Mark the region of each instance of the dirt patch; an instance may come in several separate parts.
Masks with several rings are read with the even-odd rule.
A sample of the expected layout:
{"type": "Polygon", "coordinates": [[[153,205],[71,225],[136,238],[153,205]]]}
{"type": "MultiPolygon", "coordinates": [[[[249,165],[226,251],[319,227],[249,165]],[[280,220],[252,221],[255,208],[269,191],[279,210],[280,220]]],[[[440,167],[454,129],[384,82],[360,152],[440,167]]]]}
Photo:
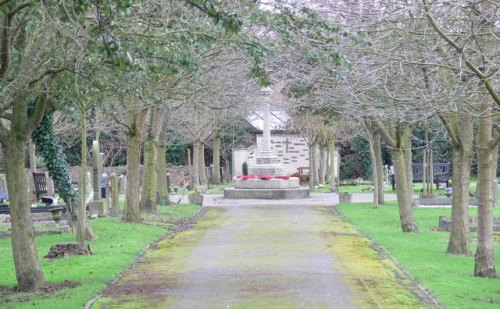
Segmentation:
{"type": "Polygon", "coordinates": [[[110,285],[110,286],[100,294],[105,297],[111,297],[115,298],[124,295],[139,295],[143,296],[152,295],[156,292],[174,287],[175,286],[168,283],[170,282],[162,280],[164,278],[159,278],[159,276],[153,276],[149,273],[144,273],[138,277],[143,277],[136,281],[129,280],[125,282],[121,282],[120,284],[114,284],[110,285]],[[148,281],[144,280],[144,278],[148,278],[148,281]]]}
{"type": "Polygon", "coordinates": [[[8,287],[4,286],[0,286],[0,301],[7,304],[13,302],[28,302],[35,298],[39,299],[42,298],[48,298],[53,297],[53,293],[60,290],[72,288],[79,286],[80,284],[79,282],[66,280],[62,282],[56,283],[47,283],[39,290],[35,292],[29,293],[21,292],[16,288],[8,287]]]}

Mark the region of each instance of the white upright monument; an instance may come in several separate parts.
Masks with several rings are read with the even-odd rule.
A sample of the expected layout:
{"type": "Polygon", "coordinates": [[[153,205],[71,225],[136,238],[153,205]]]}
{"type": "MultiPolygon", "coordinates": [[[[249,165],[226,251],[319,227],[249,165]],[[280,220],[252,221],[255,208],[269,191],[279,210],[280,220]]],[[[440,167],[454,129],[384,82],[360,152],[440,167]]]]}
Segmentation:
{"type": "Polygon", "coordinates": [[[262,89],[264,108],[263,145],[256,157],[256,164],[249,167],[249,174],[257,177],[250,179],[235,179],[235,187],[224,189],[224,198],[241,199],[285,199],[304,198],[309,197],[310,193],[308,188],[300,187],[299,180],[297,177],[288,177],[283,174],[283,169],[278,163],[278,157],[275,156],[270,146],[271,135],[270,124],[270,100],[271,88],[267,87],[262,89]],[[268,179],[270,175],[272,178],[268,179]]]}
{"type": "Polygon", "coordinates": [[[263,122],[263,144],[261,149],[256,157],[256,165],[250,166],[249,171],[251,175],[269,175],[274,176],[283,175],[283,170],[278,163],[278,158],[271,149],[270,140],[271,140],[270,117],[270,95],[272,91],[270,87],[266,87],[261,90],[263,94],[264,109],[263,122]]]}

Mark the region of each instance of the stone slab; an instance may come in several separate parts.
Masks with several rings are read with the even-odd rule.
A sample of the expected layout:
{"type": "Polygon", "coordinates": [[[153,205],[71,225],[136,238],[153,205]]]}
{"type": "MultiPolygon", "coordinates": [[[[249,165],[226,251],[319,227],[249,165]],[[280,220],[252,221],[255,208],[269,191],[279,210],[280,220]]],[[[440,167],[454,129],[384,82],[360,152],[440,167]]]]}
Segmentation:
{"type": "MultiPolygon", "coordinates": [[[[417,205],[451,205],[452,201],[451,198],[417,198],[419,199],[415,199],[414,204],[417,205]]],[[[477,207],[478,203],[476,198],[470,198],[469,201],[469,205],[473,205],[477,207]]]]}
{"type": "Polygon", "coordinates": [[[263,180],[259,179],[237,180],[235,182],[235,187],[239,189],[285,189],[300,188],[299,178],[295,177],[291,177],[288,179],[275,179],[263,180]]]}
{"type": "Polygon", "coordinates": [[[98,214],[96,215],[104,214],[108,214],[109,212],[109,206],[106,199],[99,199],[101,200],[92,201],[90,202],[89,207],[90,215],[91,215],[98,214]]]}
{"type": "Polygon", "coordinates": [[[310,193],[309,188],[302,187],[289,189],[249,189],[229,187],[224,189],[224,198],[233,199],[293,199],[310,198],[310,193]]]}
{"type": "MultiPolygon", "coordinates": [[[[444,216],[439,216],[439,229],[443,231],[449,231],[449,230],[451,226],[451,219],[449,219],[444,216]]],[[[469,229],[472,233],[473,232],[477,231],[478,222],[477,217],[469,217],[469,229]]],[[[496,231],[500,231],[500,217],[494,217],[493,220],[493,230],[496,231]]]]}

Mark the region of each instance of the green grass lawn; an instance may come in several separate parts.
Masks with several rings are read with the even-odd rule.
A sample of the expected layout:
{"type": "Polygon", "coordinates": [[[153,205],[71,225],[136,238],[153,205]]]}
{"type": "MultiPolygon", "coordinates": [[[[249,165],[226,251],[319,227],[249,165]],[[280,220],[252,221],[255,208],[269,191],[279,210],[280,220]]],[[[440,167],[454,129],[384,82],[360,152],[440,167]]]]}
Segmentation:
{"type": "MultiPolygon", "coordinates": [[[[344,185],[339,187],[339,192],[352,193],[368,193],[372,192],[373,186],[372,184],[359,184],[357,185],[344,185]]],[[[313,192],[317,192],[330,193],[329,186],[328,184],[323,186],[319,186],[318,188],[313,189],[313,192]]],[[[422,183],[413,183],[413,192],[420,193],[423,186],[422,183]]],[[[434,192],[439,195],[444,195],[444,188],[442,185],[439,189],[435,189],[434,185],[434,192]]],[[[390,186],[383,191],[389,193],[397,193],[390,186]]],[[[475,182],[474,187],[475,189],[475,182]]]]}
{"type": "Polygon", "coordinates": [[[42,258],[53,244],[75,240],[74,234],[40,236],[36,238],[38,251],[46,280],[50,283],[60,283],[66,280],[77,282],[78,286],[44,294],[17,293],[10,295],[5,293],[6,289],[13,289],[16,285],[15,273],[13,263],[10,239],[0,239],[0,288],[0,308],[82,308],[86,302],[92,298],[119,274],[138,258],[142,251],[146,249],[149,244],[165,235],[190,218],[199,211],[200,205],[185,205],[159,206],[159,216],[146,216],[146,224],[133,224],[121,222],[119,218],[106,217],[90,221],[98,239],[89,243],[93,256],[77,256],[49,261],[42,258]]]}
{"type": "MultiPolygon", "coordinates": [[[[373,184],[359,184],[357,185],[350,185],[340,186],[339,189],[340,192],[351,193],[365,193],[372,192],[373,184]]],[[[330,192],[328,183],[325,185],[321,185],[317,188],[313,189],[313,192],[317,192],[328,193],[330,192]]],[[[434,192],[440,197],[444,197],[444,184],[441,184],[440,189],[436,189],[435,184],[433,187],[434,192]]],[[[420,193],[423,187],[423,183],[413,183],[413,193],[420,193]]],[[[471,192],[476,192],[476,186],[477,182],[474,178],[470,183],[470,188],[471,192]]],[[[396,191],[392,189],[391,185],[384,190],[385,193],[396,193],[396,191]]],[[[500,189],[499,191],[499,197],[500,195],[500,189]]]]}
{"type": "MultiPolygon", "coordinates": [[[[377,209],[372,209],[371,203],[345,204],[339,206],[341,213],[345,216],[365,235],[388,250],[398,261],[418,282],[431,291],[440,304],[447,308],[500,308],[500,280],[477,278],[473,277],[474,263],[474,258],[470,257],[447,255],[446,250],[449,233],[436,231],[439,215],[450,217],[451,210],[447,208],[415,208],[414,213],[421,233],[401,233],[398,211],[396,201],[381,206],[377,209]]],[[[496,255],[496,268],[500,271],[500,235],[496,233],[495,251],[496,255]]],[[[471,249],[475,252],[475,245],[476,233],[471,233],[473,244],[471,249]]],[[[500,209],[498,206],[494,211],[494,216],[500,216],[500,209]]],[[[471,209],[471,215],[477,215],[476,209],[471,209]]]]}

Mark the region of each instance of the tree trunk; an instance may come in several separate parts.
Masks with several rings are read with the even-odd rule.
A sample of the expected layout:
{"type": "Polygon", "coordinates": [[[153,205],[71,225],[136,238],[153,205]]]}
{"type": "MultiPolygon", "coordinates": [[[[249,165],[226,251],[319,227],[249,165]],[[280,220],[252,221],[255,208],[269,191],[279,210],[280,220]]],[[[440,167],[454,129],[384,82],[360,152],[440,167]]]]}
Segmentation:
{"type": "MultiPolygon", "coordinates": [[[[472,131],[471,138],[467,146],[463,145],[454,145],[452,142],[452,182],[453,186],[452,197],[451,222],[450,235],[447,249],[447,253],[461,255],[470,255],[469,222],[469,194],[470,172],[472,157],[472,131]]],[[[471,124],[471,132],[472,130],[472,122],[471,124]]]]}
{"type": "Polygon", "coordinates": [[[492,151],[492,175],[493,179],[492,181],[493,207],[497,207],[498,205],[498,181],[497,177],[498,163],[499,153],[498,155],[499,147],[498,143],[492,151]],[[496,194],[497,196],[494,195],[496,194]]]}
{"type": "Polygon", "coordinates": [[[127,151],[127,189],[126,194],[125,221],[130,222],[141,222],[140,212],[139,208],[140,168],[141,137],[137,134],[128,134],[127,151]]]}
{"type": "Polygon", "coordinates": [[[166,157],[168,134],[167,136],[168,122],[164,119],[162,122],[161,129],[159,133],[159,137],[158,141],[159,143],[157,151],[157,188],[157,204],[162,205],[169,205],[169,196],[167,178],[167,161],[166,157]]]}
{"type": "Polygon", "coordinates": [[[384,168],[382,158],[381,138],[379,130],[375,130],[373,134],[373,143],[375,157],[375,161],[377,172],[377,183],[378,183],[377,187],[378,191],[377,195],[378,199],[378,205],[385,203],[384,193],[385,185],[384,187],[385,182],[384,177],[384,168]]]}
{"type": "Polygon", "coordinates": [[[157,183],[156,174],[156,157],[157,149],[155,141],[147,141],[144,146],[144,182],[142,188],[141,198],[140,205],[140,212],[151,213],[157,213],[156,204],[156,187],[157,183]]]}
{"type": "Polygon", "coordinates": [[[402,140],[402,145],[405,163],[406,173],[406,184],[408,187],[409,196],[410,204],[412,204],[413,200],[413,186],[412,163],[411,139],[410,141],[411,130],[407,129],[406,129],[405,132],[401,138],[402,140]]]}
{"type": "Polygon", "coordinates": [[[199,174],[199,180],[201,185],[204,186],[208,186],[208,180],[206,172],[205,156],[204,149],[205,151],[205,146],[203,142],[199,142],[199,154],[198,152],[199,158],[198,166],[199,174]]]}
{"type": "MultiPolygon", "coordinates": [[[[477,243],[477,248],[475,256],[475,263],[474,276],[480,277],[497,278],[495,266],[494,255],[492,203],[492,181],[493,177],[492,168],[492,150],[491,146],[492,140],[493,120],[491,115],[485,115],[479,119],[478,145],[478,182],[477,187],[478,209],[478,227],[477,232],[478,236],[477,243]]],[[[490,113],[490,106],[483,102],[482,110],[490,113]]]]}
{"type": "Polygon", "coordinates": [[[27,137],[20,134],[18,136],[13,131],[7,143],[3,145],[5,151],[6,173],[7,182],[10,200],[10,206],[12,231],[11,242],[18,286],[21,291],[33,291],[41,287],[44,283],[44,276],[39,261],[35,240],[35,233],[32,221],[31,206],[31,199],[29,195],[29,182],[26,176],[25,169],[25,146],[27,141],[27,137]]]}
{"type": "Polygon", "coordinates": [[[413,193],[409,190],[410,186],[406,183],[408,182],[407,169],[406,167],[407,163],[405,156],[405,149],[392,149],[392,156],[396,171],[396,188],[399,212],[400,216],[402,231],[405,232],[418,232],[418,227],[415,221],[413,216],[412,201],[411,194],[413,193]]]}
{"type": "Polygon", "coordinates": [[[470,172],[472,161],[472,156],[474,137],[473,121],[471,116],[466,116],[461,119],[460,124],[460,128],[456,127],[455,134],[460,137],[459,143],[451,142],[452,166],[452,177],[453,189],[451,201],[451,221],[450,236],[446,253],[453,254],[470,255],[469,222],[469,194],[470,172]]]}
{"type": "Polygon", "coordinates": [[[314,179],[313,175],[314,167],[314,162],[313,157],[314,159],[314,153],[313,149],[314,147],[314,143],[311,141],[308,146],[309,146],[309,186],[310,190],[313,190],[314,188],[314,179]]]}
{"type": "Polygon", "coordinates": [[[329,139],[328,146],[330,165],[330,173],[329,177],[330,185],[330,191],[335,193],[336,189],[336,182],[335,184],[336,179],[335,179],[337,175],[336,176],[335,161],[335,140],[334,138],[330,140],[329,139]]]}
{"type": "Polygon", "coordinates": [[[403,232],[418,232],[418,227],[413,216],[412,201],[412,194],[411,155],[411,140],[410,142],[411,127],[405,124],[400,123],[395,126],[389,127],[383,125],[379,119],[374,119],[373,123],[388,145],[392,148],[391,152],[393,161],[396,171],[396,188],[401,224],[403,232]]]}
{"type": "Polygon", "coordinates": [[[199,152],[200,148],[199,143],[201,143],[197,140],[193,142],[193,146],[192,167],[192,177],[193,183],[192,185],[193,189],[197,189],[200,185],[199,170],[199,156],[200,158],[199,152]]]}
{"type": "Polygon", "coordinates": [[[217,132],[214,137],[213,144],[213,180],[214,184],[220,184],[222,183],[221,179],[221,175],[220,168],[221,167],[220,160],[221,154],[220,156],[221,150],[221,137],[219,133],[217,132]]]}
{"type": "Polygon", "coordinates": [[[318,144],[315,140],[311,146],[312,150],[312,155],[310,159],[310,176],[313,180],[313,188],[318,186],[319,184],[318,169],[318,144]]]}
{"type": "Polygon", "coordinates": [[[124,220],[128,222],[141,222],[140,209],[139,210],[140,178],[140,162],[141,140],[145,119],[147,115],[147,110],[145,109],[139,112],[131,112],[128,122],[129,128],[127,136],[127,179],[126,202],[124,220]]]}
{"type": "Polygon", "coordinates": [[[374,137],[374,136],[372,128],[367,126],[368,128],[368,134],[369,150],[371,159],[372,167],[372,178],[374,187],[373,194],[373,203],[372,207],[374,208],[378,208],[379,207],[378,203],[379,199],[378,196],[379,192],[378,188],[379,184],[378,180],[379,176],[378,177],[377,160],[375,152],[374,137]]]}
{"type": "MultiPolygon", "coordinates": [[[[29,159],[30,175],[37,171],[36,162],[36,149],[35,144],[32,139],[33,138],[30,138],[28,147],[29,151],[29,159]]],[[[32,198],[36,197],[35,191],[35,187],[33,177],[29,177],[30,179],[31,188],[30,192],[32,192],[32,198]]],[[[71,222],[71,220],[68,221],[71,222]]]]}
{"type": "Polygon", "coordinates": [[[327,152],[326,147],[320,144],[319,151],[320,162],[319,167],[319,183],[323,185],[326,183],[326,179],[327,161],[327,152]]]}
{"type": "Polygon", "coordinates": [[[157,153],[159,136],[161,124],[162,112],[157,108],[151,108],[149,112],[150,116],[150,119],[148,127],[147,140],[144,145],[144,182],[142,188],[140,206],[140,212],[151,213],[157,213],[156,205],[157,197],[157,153]]]}
{"type": "Polygon", "coordinates": [[[81,167],[81,172],[79,182],[79,203],[77,220],[76,229],[76,241],[82,244],[86,243],[85,242],[85,230],[86,208],[87,184],[87,144],[87,133],[86,120],[84,115],[81,115],[81,167]]]}

